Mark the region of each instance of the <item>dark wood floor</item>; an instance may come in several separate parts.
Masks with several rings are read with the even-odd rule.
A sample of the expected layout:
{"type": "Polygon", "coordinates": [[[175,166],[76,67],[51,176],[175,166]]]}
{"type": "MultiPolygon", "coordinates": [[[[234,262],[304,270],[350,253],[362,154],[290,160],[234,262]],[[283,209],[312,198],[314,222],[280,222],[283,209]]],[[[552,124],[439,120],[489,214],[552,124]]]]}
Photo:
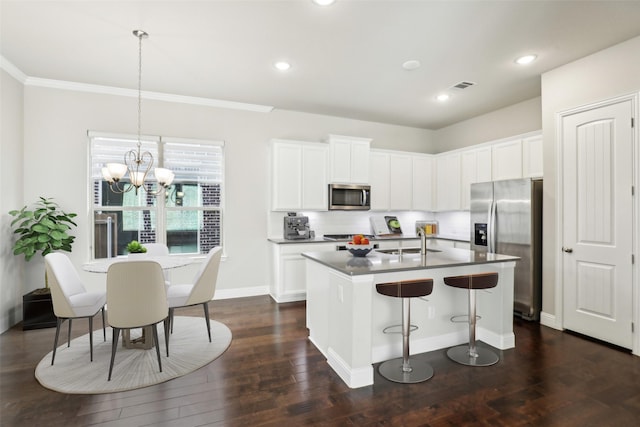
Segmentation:
{"type": "MultiPolygon", "coordinates": [[[[54,329],[22,331],[19,326],[0,335],[0,425],[5,426],[75,426],[94,425],[117,426],[288,426],[311,425],[334,426],[464,426],[640,426],[640,358],[589,340],[520,320],[515,321],[516,348],[502,352],[499,364],[485,368],[469,368],[449,361],[442,350],[428,354],[436,375],[428,382],[412,385],[390,383],[376,374],[374,386],[350,390],[328,366],[323,357],[306,338],[304,303],[276,304],[267,296],[240,299],[215,301],[211,305],[211,317],[228,325],[233,333],[233,342],[225,354],[209,365],[189,375],[155,386],[128,392],[102,395],[65,395],[42,388],[33,376],[38,361],[51,350],[54,329]]],[[[85,334],[86,322],[75,321],[73,336],[85,334]]],[[[201,308],[193,308],[177,314],[199,316],[201,308]]]]}

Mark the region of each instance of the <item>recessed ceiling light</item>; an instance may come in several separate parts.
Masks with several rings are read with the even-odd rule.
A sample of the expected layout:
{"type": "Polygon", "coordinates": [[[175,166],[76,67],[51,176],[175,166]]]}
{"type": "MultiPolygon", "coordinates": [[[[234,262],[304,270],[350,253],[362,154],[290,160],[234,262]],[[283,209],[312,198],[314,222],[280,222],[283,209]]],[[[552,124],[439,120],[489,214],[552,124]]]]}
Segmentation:
{"type": "Polygon", "coordinates": [[[279,70],[282,71],[286,71],[290,69],[291,68],[291,64],[289,62],[283,61],[279,61],[274,63],[274,67],[279,70]]]}
{"type": "Polygon", "coordinates": [[[402,67],[406,70],[413,70],[419,68],[421,65],[420,61],[416,60],[408,60],[402,64],[402,67]]]}
{"type": "Polygon", "coordinates": [[[441,102],[442,102],[446,101],[450,99],[450,95],[445,93],[444,93],[436,96],[436,99],[441,102]]]}
{"type": "Polygon", "coordinates": [[[334,2],[335,4],[335,0],[312,0],[313,3],[320,6],[328,6],[333,4],[334,2]]]}
{"type": "Polygon", "coordinates": [[[534,54],[530,54],[528,55],[522,56],[516,59],[515,62],[520,65],[526,65],[532,63],[537,57],[538,56],[534,54]]]}

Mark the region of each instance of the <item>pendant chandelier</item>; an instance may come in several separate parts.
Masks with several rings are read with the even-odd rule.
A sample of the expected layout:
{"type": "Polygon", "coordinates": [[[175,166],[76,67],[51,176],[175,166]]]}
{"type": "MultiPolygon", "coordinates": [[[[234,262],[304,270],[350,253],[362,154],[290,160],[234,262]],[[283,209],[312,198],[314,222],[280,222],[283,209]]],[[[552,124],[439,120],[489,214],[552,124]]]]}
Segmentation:
{"type": "Polygon", "coordinates": [[[154,163],[153,155],[148,151],[141,152],[141,88],[142,66],[142,38],[148,38],[148,33],[141,30],[134,30],[133,35],[138,38],[139,44],[138,93],[138,130],[137,147],[125,153],[124,158],[124,163],[107,163],[106,167],[102,167],[102,176],[109,184],[110,190],[116,193],[124,193],[135,189],[136,195],[141,186],[147,193],[155,196],[161,193],[169,187],[173,181],[175,176],[171,170],[163,168],[154,168],[154,174],[158,184],[158,191],[151,191],[148,187],[144,185],[150,171],[154,163]],[[128,172],[129,183],[123,184],[121,181],[128,172]]]}

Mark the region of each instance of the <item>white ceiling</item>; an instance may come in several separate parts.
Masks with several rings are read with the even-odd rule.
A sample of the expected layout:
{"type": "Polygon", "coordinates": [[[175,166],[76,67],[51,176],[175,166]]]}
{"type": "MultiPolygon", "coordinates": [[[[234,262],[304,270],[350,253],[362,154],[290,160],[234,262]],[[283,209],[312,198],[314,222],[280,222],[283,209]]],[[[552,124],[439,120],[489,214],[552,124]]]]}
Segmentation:
{"type": "Polygon", "coordinates": [[[330,7],[318,7],[309,0],[147,1],[58,1],[0,0],[0,55],[30,77],[76,82],[133,89],[137,88],[138,43],[131,30],[143,29],[151,35],[143,44],[143,90],[148,91],[272,106],[278,109],[293,110],[431,129],[436,129],[540,95],[540,74],[640,34],[640,1],[465,1],[339,0],[330,7]],[[462,81],[476,82],[476,86],[452,93],[452,99],[444,105],[434,100],[437,94],[462,81]],[[519,54],[538,53],[538,60],[526,68],[512,62],[519,54]],[[271,63],[282,58],[294,64],[286,74],[275,70],[271,63]],[[419,60],[423,66],[411,72],[400,66],[408,60],[419,60]]]}

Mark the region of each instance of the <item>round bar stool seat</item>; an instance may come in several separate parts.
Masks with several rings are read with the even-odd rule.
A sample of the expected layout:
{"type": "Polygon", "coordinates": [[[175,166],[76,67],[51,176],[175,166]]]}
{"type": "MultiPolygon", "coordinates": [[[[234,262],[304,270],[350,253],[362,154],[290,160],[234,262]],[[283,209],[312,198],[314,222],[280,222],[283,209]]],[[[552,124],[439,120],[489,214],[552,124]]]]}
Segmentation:
{"type": "Polygon", "coordinates": [[[430,295],[433,289],[433,279],[420,279],[415,280],[385,283],[381,283],[376,285],[377,292],[383,295],[402,299],[402,324],[403,346],[403,357],[389,360],[380,364],[378,369],[380,374],[388,380],[399,383],[417,383],[425,381],[429,379],[433,376],[433,368],[424,358],[419,356],[409,357],[410,315],[410,299],[430,295]]]}
{"type": "Polygon", "coordinates": [[[476,291],[480,289],[487,289],[495,287],[498,281],[498,273],[480,273],[478,274],[444,277],[444,283],[449,286],[462,289],[467,289],[469,294],[469,314],[468,318],[469,330],[469,343],[453,347],[448,349],[447,356],[452,360],[458,363],[469,366],[489,366],[499,362],[499,356],[491,350],[486,348],[476,347],[476,295],[476,291]]]}

